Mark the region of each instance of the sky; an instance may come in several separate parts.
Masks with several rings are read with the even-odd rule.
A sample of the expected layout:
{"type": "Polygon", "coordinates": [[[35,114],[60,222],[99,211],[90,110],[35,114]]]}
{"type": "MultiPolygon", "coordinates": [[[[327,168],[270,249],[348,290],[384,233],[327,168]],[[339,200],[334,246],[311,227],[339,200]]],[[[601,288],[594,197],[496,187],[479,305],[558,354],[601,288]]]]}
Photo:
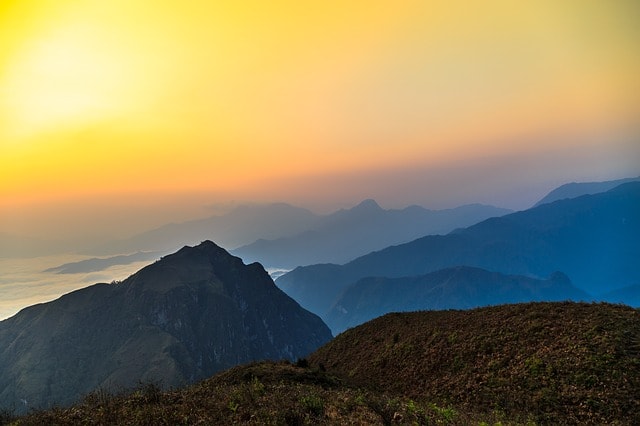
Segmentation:
{"type": "Polygon", "coordinates": [[[640,175],[640,2],[632,0],[444,1],[317,1],[3,0],[0,4],[0,233],[41,238],[91,238],[122,237],[169,222],[210,215],[212,207],[244,202],[288,202],[321,211],[355,204],[364,198],[375,198],[384,208],[415,204],[438,209],[477,201],[515,209],[526,209],[555,187],[565,182],[606,180],[640,175]]]}

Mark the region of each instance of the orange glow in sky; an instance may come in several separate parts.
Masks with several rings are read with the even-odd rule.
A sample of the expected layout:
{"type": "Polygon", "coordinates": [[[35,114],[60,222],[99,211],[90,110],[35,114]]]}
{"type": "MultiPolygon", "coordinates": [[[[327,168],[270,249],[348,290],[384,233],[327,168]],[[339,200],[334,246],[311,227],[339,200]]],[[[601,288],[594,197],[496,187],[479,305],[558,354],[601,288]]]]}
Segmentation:
{"type": "MultiPolygon", "coordinates": [[[[395,176],[394,170],[450,170],[498,157],[529,165],[520,181],[536,179],[548,185],[570,180],[626,177],[638,174],[640,97],[640,3],[629,0],[528,1],[284,1],[10,0],[0,3],[0,211],[0,231],[13,232],[10,218],[34,207],[99,198],[117,200],[142,194],[155,199],[163,194],[210,193],[233,199],[282,200],[328,202],[332,194],[322,183],[348,176],[395,176]]],[[[362,186],[341,195],[354,201],[370,196],[404,204],[429,198],[428,188],[407,187],[400,177],[391,177],[387,192],[362,186]]],[[[490,167],[469,178],[487,177],[486,186],[503,181],[521,182],[490,167]]]]}

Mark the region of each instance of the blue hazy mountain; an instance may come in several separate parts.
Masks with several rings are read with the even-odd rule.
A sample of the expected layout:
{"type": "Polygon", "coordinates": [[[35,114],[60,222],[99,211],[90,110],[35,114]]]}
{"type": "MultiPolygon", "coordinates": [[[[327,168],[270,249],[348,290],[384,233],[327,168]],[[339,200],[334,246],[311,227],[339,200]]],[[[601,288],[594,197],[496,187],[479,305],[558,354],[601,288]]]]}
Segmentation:
{"type": "Polygon", "coordinates": [[[205,239],[213,240],[223,247],[230,248],[248,244],[260,238],[276,238],[294,235],[315,226],[320,217],[308,210],[283,203],[275,203],[266,205],[250,205],[240,206],[225,214],[212,216],[208,218],[169,224],[134,236],[123,240],[113,241],[85,251],[91,254],[115,254],[130,253],[140,251],[158,251],[173,250],[185,244],[194,245],[205,239]]]}
{"type": "Polygon", "coordinates": [[[534,205],[534,207],[544,204],[564,199],[575,198],[580,196],[605,192],[622,184],[636,181],[640,181],[640,177],[634,177],[632,178],[628,178],[616,180],[599,182],[584,182],[578,183],[574,182],[565,184],[553,190],[534,205]]]}
{"type": "Polygon", "coordinates": [[[629,305],[633,307],[640,308],[640,284],[634,285],[625,287],[608,292],[599,296],[598,299],[604,301],[615,303],[623,303],[629,305]]]}
{"type": "Polygon", "coordinates": [[[469,309],[482,306],[537,301],[582,301],[590,299],[589,295],[573,286],[567,276],[558,272],[543,280],[516,275],[506,275],[477,268],[462,266],[435,271],[425,275],[399,278],[370,277],[361,279],[349,286],[335,303],[327,315],[326,320],[334,335],[382,315],[392,312],[457,309],[469,309]]]}
{"type": "Polygon", "coordinates": [[[54,301],[25,308],[13,317],[0,322],[0,408],[25,408],[21,400],[28,401],[28,407],[45,407],[73,402],[89,391],[100,388],[114,391],[135,386],[140,382],[153,382],[169,387],[193,382],[235,365],[262,359],[295,359],[306,355],[331,339],[330,331],[320,318],[304,309],[276,287],[262,266],[256,263],[247,265],[209,240],[195,247],[186,247],[147,266],[120,283],[94,285],[65,295],[54,301]]]}
{"type": "Polygon", "coordinates": [[[85,259],[80,261],[67,263],[44,270],[43,272],[50,272],[58,274],[68,274],[83,273],[99,271],[106,269],[112,266],[121,265],[127,265],[135,262],[148,261],[159,258],[161,254],[160,252],[138,252],[130,255],[121,255],[104,258],[97,258],[85,259]]]}
{"type": "Polygon", "coordinates": [[[297,266],[318,263],[344,263],[375,250],[389,246],[408,242],[425,235],[446,233],[460,227],[468,226],[490,217],[501,216],[512,211],[492,206],[476,204],[461,206],[453,209],[431,210],[418,206],[412,206],[402,209],[383,209],[373,200],[366,200],[351,209],[339,211],[321,218],[313,228],[293,236],[271,240],[263,239],[231,251],[236,255],[248,261],[257,261],[267,267],[291,269],[297,266]]]}
{"type": "Polygon", "coordinates": [[[606,192],[548,203],[527,210],[489,219],[472,226],[443,235],[427,236],[405,244],[390,247],[358,258],[344,265],[322,264],[297,268],[277,279],[276,284],[306,308],[324,317],[343,291],[351,284],[362,278],[371,276],[398,277],[419,275],[454,266],[466,265],[509,274],[546,278],[556,271],[563,271],[576,287],[593,295],[597,295],[639,283],[640,235],[640,181],[624,184],[606,192]]]}

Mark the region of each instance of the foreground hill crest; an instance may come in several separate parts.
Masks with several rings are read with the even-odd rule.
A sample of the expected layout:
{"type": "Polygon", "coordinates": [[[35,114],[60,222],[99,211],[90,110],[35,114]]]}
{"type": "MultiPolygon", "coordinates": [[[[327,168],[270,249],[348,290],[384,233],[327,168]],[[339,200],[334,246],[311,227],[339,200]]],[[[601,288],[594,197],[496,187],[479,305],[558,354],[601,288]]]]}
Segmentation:
{"type": "Polygon", "coordinates": [[[247,265],[209,240],[194,247],[186,247],[144,268],[122,282],[114,284],[98,284],[68,294],[52,302],[33,306],[0,323],[0,406],[18,406],[23,399],[35,407],[71,403],[87,392],[100,387],[110,389],[134,386],[140,381],[160,382],[165,386],[179,386],[207,377],[218,371],[242,363],[264,359],[295,359],[306,355],[331,338],[329,330],[318,317],[306,311],[276,287],[262,266],[256,263],[247,265]]]}

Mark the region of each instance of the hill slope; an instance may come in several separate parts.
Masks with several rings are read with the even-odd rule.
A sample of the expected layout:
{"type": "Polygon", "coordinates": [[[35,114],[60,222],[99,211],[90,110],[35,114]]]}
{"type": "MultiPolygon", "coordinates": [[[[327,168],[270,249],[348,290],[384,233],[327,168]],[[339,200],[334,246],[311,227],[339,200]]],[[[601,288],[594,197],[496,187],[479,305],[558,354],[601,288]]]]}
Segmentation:
{"type": "Polygon", "coordinates": [[[19,401],[26,400],[29,407],[71,403],[85,393],[100,387],[111,389],[134,386],[140,381],[159,381],[166,386],[184,385],[235,365],[261,359],[293,359],[306,355],[331,338],[330,332],[318,317],[304,310],[275,286],[260,264],[247,265],[208,240],[195,247],[186,247],[144,268],[121,283],[96,285],[67,294],[52,302],[33,306],[0,323],[0,407],[23,406],[19,401]]]}
{"type": "Polygon", "coordinates": [[[424,274],[452,266],[465,265],[511,274],[547,277],[557,270],[567,274],[575,286],[591,294],[600,294],[640,282],[640,269],[637,264],[640,252],[640,181],[622,185],[607,192],[559,201],[497,218],[491,218],[470,227],[444,235],[427,236],[411,242],[368,254],[344,265],[315,265],[297,268],[277,279],[276,284],[306,308],[324,316],[341,293],[351,284],[364,277],[373,276],[398,277],[424,274]]]}
{"type": "Polygon", "coordinates": [[[460,266],[437,271],[422,276],[395,278],[371,277],[362,279],[347,288],[327,315],[326,323],[335,335],[349,328],[390,312],[451,309],[467,309],[482,306],[535,301],[563,301],[567,300],[582,301],[591,299],[588,295],[574,287],[565,275],[558,272],[553,274],[546,280],[514,275],[506,275],[477,268],[460,266]]]}
{"type": "Polygon", "coordinates": [[[508,418],[525,420],[529,416],[544,424],[579,423],[605,424],[617,419],[624,424],[638,424],[640,420],[640,400],[637,393],[640,388],[640,311],[621,305],[561,303],[532,303],[475,309],[470,311],[442,311],[389,314],[344,332],[312,355],[309,361],[353,382],[394,392],[410,397],[488,412],[498,410],[506,413],[508,418]]]}
{"type": "Polygon", "coordinates": [[[344,263],[375,250],[381,249],[390,245],[404,243],[426,235],[447,233],[457,228],[471,225],[490,217],[501,216],[512,211],[491,206],[475,204],[444,210],[430,210],[417,206],[412,206],[401,210],[383,209],[373,200],[366,200],[351,209],[339,211],[321,218],[315,226],[304,232],[293,236],[271,240],[263,239],[236,249],[232,252],[247,261],[257,261],[268,267],[290,269],[300,265],[331,262],[336,263],[344,263]]]}
{"type": "Polygon", "coordinates": [[[466,311],[424,312],[388,315],[346,332],[310,356],[311,368],[303,361],[296,366],[286,363],[260,363],[236,367],[190,387],[164,393],[147,384],[132,394],[112,397],[96,391],[75,407],[31,414],[16,421],[22,425],[59,424],[316,424],[455,424],[639,424],[640,404],[636,395],[640,385],[640,312],[626,307],[602,304],[538,303],[504,306],[466,311]]]}

